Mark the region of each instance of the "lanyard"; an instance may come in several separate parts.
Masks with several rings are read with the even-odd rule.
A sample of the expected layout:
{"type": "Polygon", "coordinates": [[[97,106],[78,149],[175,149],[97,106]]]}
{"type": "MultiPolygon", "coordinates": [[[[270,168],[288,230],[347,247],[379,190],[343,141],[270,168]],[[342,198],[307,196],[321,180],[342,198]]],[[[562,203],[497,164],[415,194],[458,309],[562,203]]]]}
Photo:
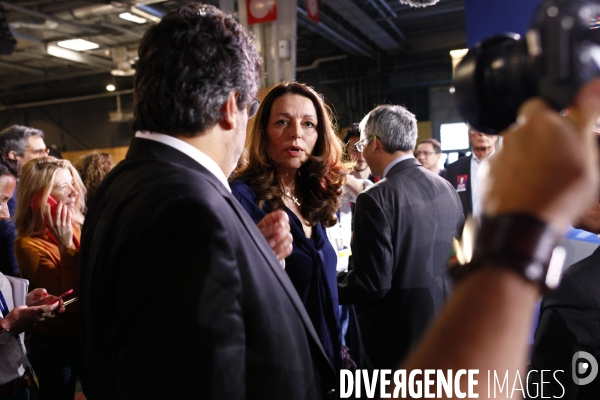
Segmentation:
{"type": "Polygon", "coordinates": [[[0,291],[0,310],[2,313],[4,319],[9,312],[9,310],[6,301],[2,293],[2,291],[0,291]]]}

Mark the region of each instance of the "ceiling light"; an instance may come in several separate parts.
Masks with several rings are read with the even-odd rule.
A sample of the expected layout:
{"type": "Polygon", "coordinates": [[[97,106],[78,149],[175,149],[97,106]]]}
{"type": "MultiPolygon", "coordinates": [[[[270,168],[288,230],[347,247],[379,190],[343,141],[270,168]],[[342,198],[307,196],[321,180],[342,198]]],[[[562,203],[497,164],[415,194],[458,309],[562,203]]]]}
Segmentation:
{"type": "Polygon", "coordinates": [[[109,84],[106,86],[106,90],[109,91],[115,91],[116,88],[115,85],[111,84],[109,84]]]}
{"type": "Polygon", "coordinates": [[[99,44],[91,42],[81,39],[70,39],[72,40],[58,41],[57,45],[64,48],[77,51],[82,51],[96,49],[100,47],[99,44]]]}
{"type": "Polygon", "coordinates": [[[125,20],[139,24],[143,24],[149,21],[145,20],[147,19],[132,14],[128,12],[125,12],[125,13],[118,14],[120,18],[125,20]]]}

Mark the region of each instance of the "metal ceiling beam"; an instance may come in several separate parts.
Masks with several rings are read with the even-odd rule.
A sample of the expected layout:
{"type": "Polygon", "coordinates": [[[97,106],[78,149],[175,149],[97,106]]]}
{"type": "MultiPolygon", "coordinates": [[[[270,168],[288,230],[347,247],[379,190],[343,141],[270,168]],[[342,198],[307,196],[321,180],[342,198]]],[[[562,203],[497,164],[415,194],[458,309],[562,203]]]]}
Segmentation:
{"type": "Polygon", "coordinates": [[[319,58],[314,60],[311,64],[312,65],[302,66],[298,66],[296,69],[297,72],[303,72],[305,71],[317,69],[320,65],[321,63],[340,60],[349,58],[348,57],[348,55],[338,55],[340,56],[335,56],[319,58]]]}
{"type": "MultiPolygon", "coordinates": [[[[29,57],[34,58],[41,61],[41,62],[53,64],[58,68],[68,68],[74,65],[68,60],[48,55],[45,50],[44,46],[41,50],[33,49],[28,49],[20,50],[19,53],[25,54],[29,57]]],[[[97,65],[95,66],[83,64],[78,64],[75,66],[83,68],[92,69],[95,71],[98,71],[97,65]]]]}
{"type": "Polygon", "coordinates": [[[19,109],[37,107],[50,105],[67,103],[76,102],[95,99],[99,98],[110,97],[121,95],[129,94],[133,93],[133,89],[89,95],[75,97],[60,99],[48,100],[28,103],[24,103],[6,106],[7,105],[0,105],[0,111],[15,109],[19,109]]]}
{"type": "Polygon", "coordinates": [[[39,69],[27,67],[22,65],[19,65],[8,62],[0,61],[0,69],[14,70],[17,71],[24,72],[33,75],[42,76],[46,75],[44,71],[39,69]]]}
{"type": "Polygon", "coordinates": [[[389,7],[385,1],[381,0],[367,0],[376,10],[379,14],[393,31],[404,41],[405,47],[407,47],[406,44],[407,39],[400,29],[396,25],[395,23],[390,20],[388,16],[380,7],[382,3],[386,5],[389,11],[395,19],[398,16],[389,7]]]}
{"type": "Polygon", "coordinates": [[[371,58],[375,57],[371,52],[364,49],[363,46],[368,48],[364,42],[349,33],[351,39],[345,37],[329,26],[320,21],[316,23],[308,18],[306,10],[305,10],[298,6],[297,8],[300,18],[298,18],[298,24],[307,29],[321,36],[335,45],[355,56],[365,56],[371,58]]]}
{"type": "Polygon", "coordinates": [[[16,93],[9,93],[10,88],[13,88],[22,85],[28,85],[40,83],[47,83],[62,80],[87,76],[100,75],[108,74],[108,71],[87,70],[85,71],[75,72],[51,75],[36,77],[31,77],[31,76],[19,78],[11,78],[10,81],[4,81],[0,78],[0,91],[3,91],[2,96],[9,97],[17,93],[24,93],[39,90],[39,86],[32,89],[19,89],[14,92],[16,93]]]}
{"type": "Polygon", "coordinates": [[[82,52],[75,51],[60,47],[49,43],[46,47],[46,52],[50,55],[79,63],[85,64],[104,70],[110,70],[116,68],[113,62],[98,57],[92,56],[82,52]]]}
{"type": "Polygon", "coordinates": [[[119,32],[135,36],[139,38],[143,38],[143,34],[129,29],[116,24],[111,23],[103,20],[99,22],[100,25],[119,32]]]}
{"type": "Polygon", "coordinates": [[[101,33],[101,31],[88,26],[79,24],[61,19],[53,16],[22,7],[3,1],[0,2],[5,9],[10,9],[26,14],[34,16],[40,18],[45,19],[52,20],[61,24],[65,25],[88,32],[93,34],[97,34],[101,33]]]}
{"type": "Polygon", "coordinates": [[[422,8],[416,9],[412,8],[404,10],[396,10],[397,16],[399,21],[404,21],[417,20],[429,17],[439,16],[445,14],[456,12],[464,12],[465,10],[464,3],[463,5],[447,4],[438,4],[431,7],[426,8],[422,8]]]}
{"type": "Polygon", "coordinates": [[[404,46],[399,43],[393,38],[375,21],[351,0],[322,0],[322,4],[326,4],[347,21],[362,32],[366,36],[380,48],[387,51],[393,51],[402,50],[404,46]]]}
{"type": "Polygon", "coordinates": [[[43,44],[43,41],[39,38],[31,35],[25,34],[21,32],[16,29],[10,28],[11,33],[15,38],[24,40],[41,44],[43,44]]]}
{"type": "Polygon", "coordinates": [[[397,15],[387,2],[386,0],[377,0],[381,5],[382,6],[390,13],[393,18],[397,18],[397,15]]]}

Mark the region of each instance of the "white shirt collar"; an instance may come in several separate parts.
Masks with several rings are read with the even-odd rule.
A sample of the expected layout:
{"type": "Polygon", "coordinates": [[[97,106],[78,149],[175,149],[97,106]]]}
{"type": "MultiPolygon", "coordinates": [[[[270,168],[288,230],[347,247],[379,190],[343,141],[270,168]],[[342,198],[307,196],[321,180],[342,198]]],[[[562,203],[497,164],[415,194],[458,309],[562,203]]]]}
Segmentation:
{"type": "Polygon", "coordinates": [[[195,147],[179,139],[169,135],[146,131],[137,131],[134,137],[156,141],[171,147],[189,156],[209,171],[222,182],[226,189],[231,192],[231,189],[228,183],[227,178],[224,173],[215,161],[207,155],[195,147]]]}
{"type": "Polygon", "coordinates": [[[382,178],[386,178],[385,177],[390,170],[398,163],[407,159],[414,158],[414,155],[412,154],[407,154],[396,159],[389,163],[387,167],[384,170],[382,178]]]}

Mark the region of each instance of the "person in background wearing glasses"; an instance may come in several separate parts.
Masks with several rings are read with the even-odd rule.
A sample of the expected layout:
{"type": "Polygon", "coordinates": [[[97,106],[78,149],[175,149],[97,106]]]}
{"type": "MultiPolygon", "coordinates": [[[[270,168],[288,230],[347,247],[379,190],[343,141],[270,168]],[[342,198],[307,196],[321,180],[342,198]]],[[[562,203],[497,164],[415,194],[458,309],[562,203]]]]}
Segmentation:
{"type": "Polygon", "coordinates": [[[417,146],[414,154],[418,161],[427,169],[437,175],[442,175],[443,171],[439,167],[439,161],[441,157],[441,146],[440,142],[435,139],[429,138],[420,142],[417,146]]]}
{"type": "Polygon", "coordinates": [[[352,210],[358,194],[367,189],[373,185],[374,179],[367,164],[361,153],[356,149],[355,145],[360,139],[360,131],[358,123],[353,123],[346,133],[342,141],[345,145],[346,159],[354,163],[354,169],[347,175],[342,195],[340,198],[340,207],[336,214],[337,218],[337,224],[326,229],[329,239],[337,253],[338,257],[337,272],[346,272],[349,268],[351,257],[350,247],[352,235],[352,210]]]}
{"type": "MultiPolygon", "coordinates": [[[[20,168],[29,160],[48,155],[48,150],[44,142],[44,131],[30,127],[18,125],[13,125],[0,132],[0,152],[2,152],[9,158],[18,161],[20,168]]],[[[0,271],[6,275],[18,277],[19,273],[16,259],[14,253],[14,242],[16,238],[16,227],[14,221],[12,219],[4,221],[0,221],[0,271]]],[[[10,215],[15,215],[16,211],[16,187],[13,195],[8,204],[10,215]]]]}
{"type": "Polygon", "coordinates": [[[344,304],[356,304],[364,347],[375,369],[394,369],[417,342],[429,323],[440,309],[450,290],[450,282],[446,271],[449,252],[453,237],[463,222],[462,209],[458,196],[450,184],[442,178],[427,171],[413,156],[417,135],[417,122],[414,115],[400,105],[381,105],[370,112],[360,124],[361,140],[355,146],[360,151],[374,174],[383,179],[357,196],[354,214],[354,235],[352,249],[354,269],[338,278],[340,302],[344,304]]]}
{"type": "Polygon", "coordinates": [[[482,214],[482,198],[483,188],[489,167],[489,159],[494,153],[498,136],[485,134],[475,129],[469,125],[469,139],[472,149],[472,153],[470,156],[461,158],[448,166],[444,171],[443,177],[453,185],[459,195],[462,205],[465,219],[471,214],[476,217],[482,214]]]}
{"type": "Polygon", "coordinates": [[[260,74],[260,58],[252,38],[234,18],[209,5],[190,3],[168,12],[159,23],[147,30],[140,44],[134,91],[134,127],[137,131],[124,161],[111,170],[99,186],[88,211],[82,237],[82,285],[81,306],[88,378],[83,387],[87,399],[189,399],[193,398],[287,400],[335,398],[335,370],[329,362],[301,300],[278,259],[288,257],[293,243],[287,214],[281,210],[268,214],[256,225],[233,195],[227,180],[239,160],[246,141],[246,127],[253,112],[260,74]]]}

